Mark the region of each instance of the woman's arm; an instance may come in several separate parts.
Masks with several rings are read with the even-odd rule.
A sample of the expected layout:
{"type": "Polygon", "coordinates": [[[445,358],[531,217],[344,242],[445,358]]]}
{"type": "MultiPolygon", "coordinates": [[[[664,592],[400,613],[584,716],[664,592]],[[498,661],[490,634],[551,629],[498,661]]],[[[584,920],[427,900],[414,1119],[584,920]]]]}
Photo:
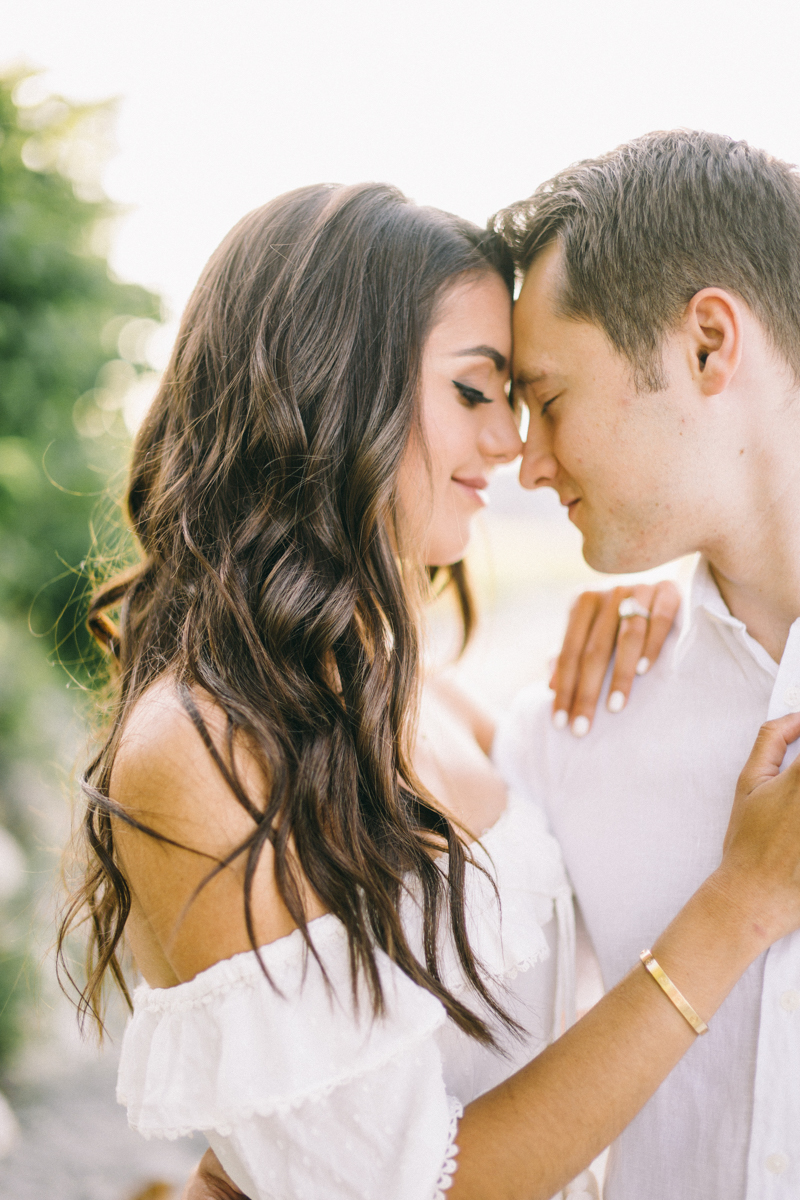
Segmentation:
{"type": "MultiPolygon", "coordinates": [[[[569,1031],[523,1069],[467,1107],[459,1129],[459,1165],[453,1180],[452,1200],[545,1200],[581,1171],[627,1125],[695,1040],[696,1034],[642,966],[638,966],[569,1031]]],[[[710,876],[653,946],[654,956],[699,1015],[708,1022],[743,972],[768,946],[800,925],[800,758],[778,775],[787,744],[800,735],[800,713],[764,725],[739,781],[721,866],[710,876]]]]}
{"type": "MultiPolygon", "coordinates": [[[[580,1172],[622,1131],[694,1042],[696,1034],[641,965],[637,967],[570,1030],[522,1070],[466,1108],[458,1133],[459,1156],[451,1197],[458,1200],[546,1200],[580,1172]]],[[[709,1020],[742,973],[767,945],[762,937],[743,935],[738,921],[731,919],[731,901],[715,881],[696,895],[652,948],[658,962],[703,1018],[709,1020]]]]}

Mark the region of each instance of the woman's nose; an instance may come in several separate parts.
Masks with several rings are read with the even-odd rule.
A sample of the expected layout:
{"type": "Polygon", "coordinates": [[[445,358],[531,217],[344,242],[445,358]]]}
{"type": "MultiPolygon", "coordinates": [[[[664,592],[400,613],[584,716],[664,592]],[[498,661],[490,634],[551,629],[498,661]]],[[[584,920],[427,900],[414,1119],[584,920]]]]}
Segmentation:
{"type": "Polygon", "coordinates": [[[483,429],[480,441],[480,447],[483,454],[488,458],[501,463],[513,461],[522,451],[523,445],[511,408],[493,404],[488,410],[489,419],[483,429]]]}

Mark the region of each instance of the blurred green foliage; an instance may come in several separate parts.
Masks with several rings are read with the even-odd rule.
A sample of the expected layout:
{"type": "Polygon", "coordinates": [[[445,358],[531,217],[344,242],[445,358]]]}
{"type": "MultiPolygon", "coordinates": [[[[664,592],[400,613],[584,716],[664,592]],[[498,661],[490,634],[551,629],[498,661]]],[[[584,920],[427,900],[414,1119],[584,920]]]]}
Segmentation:
{"type": "Polygon", "coordinates": [[[7,950],[0,948],[0,1064],[8,1061],[23,1039],[23,1027],[19,1011],[29,994],[25,988],[28,966],[27,956],[18,949],[7,950]]]}
{"type": "Polygon", "coordinates": [[[87,557],[90,523],[126,435],[118,407],[140,368],[117,354],[117,338],[131,318],[159,318],[159,300],[140,287],[120,283],[110,275],[105,258],[92,247],[99,225],[113,214],[107,201],[78,194],[68,175],[70,152],[87,140],[82,127],[98,112],[51,98],[22,111],[13,104],[13,80],[0,83],[0,481],[0,606],[5,615],[27,621],[67,666],[79,666],[87,646],[79,613],[81,584],[72,571],[87,557]]]}
{"type": "MultiPolygon", "coordinates": [[[[93,564],[101,552],[95,531],[110,510],[109,481],[122,478],[129,437],[124,421],[125,401],[147,370],[145,340],[160,318],[160,300],[144,288],[119,282],[109,270],[102,242],[116,211],[99,190],[98,177],[113,115],[111,106],[78,106],[51,95],[30,104],[24,93],[31,79],[21,74],[0,79],[0,823],[10,829],[35,861],[36,850],[30,798],[21,782],[31,761],[55,762],[53,697],[71,679],[90,686],[98,660],[85,630],[83,613],[93,564]]],[[[14,1007],[7,971],[18,950],[0,939],[0,1059],[14,1043],[14,1007]]],[[[20,926],[3,908],[0,923],[8,929],[20,926]]]]}

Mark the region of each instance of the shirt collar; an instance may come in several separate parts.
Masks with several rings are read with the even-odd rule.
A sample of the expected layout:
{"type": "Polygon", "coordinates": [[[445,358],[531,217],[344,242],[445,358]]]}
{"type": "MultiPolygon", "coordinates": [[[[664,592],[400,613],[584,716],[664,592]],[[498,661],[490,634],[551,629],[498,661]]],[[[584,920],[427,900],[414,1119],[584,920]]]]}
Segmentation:
{"type": "Polygon", "coordinates": [[[724,601],[714,579],[707,559],[700,554],[693,573],[682,627],[675,650],[675,661],[680,664],[697,634],[698,627],[705,621],[731,630],[734,641],[747,650],[750,654],[773,678],[777,676],[778,666],[763,647],[748,633],[744,622],[733,616],[724,601]]]}

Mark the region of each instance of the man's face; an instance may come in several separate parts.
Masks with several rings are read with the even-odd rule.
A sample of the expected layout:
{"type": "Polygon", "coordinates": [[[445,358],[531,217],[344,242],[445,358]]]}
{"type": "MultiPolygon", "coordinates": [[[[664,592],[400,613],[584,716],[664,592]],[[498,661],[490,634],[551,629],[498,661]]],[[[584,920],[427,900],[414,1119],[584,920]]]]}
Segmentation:
{"type": "Polygon", "coordinates": [[[680,347],[665,346],[664,365],[670,382],[665,392],[637,392],[629,362],[612,347],[604,332],[592,323],[567,319],[556,313],[561,273],[560,250],[554,245],[542,252],[529,269],[514,312],[514,393],[530,407],[530,425],[519,476],[523,487],[553,486],[584,539],[584,557],[594,568],[608,572],[643,570],[694,549],[699,532],[694,525],[698,500],[692,410],[687,391],[689,373],[681,368],[680,347]]]}

